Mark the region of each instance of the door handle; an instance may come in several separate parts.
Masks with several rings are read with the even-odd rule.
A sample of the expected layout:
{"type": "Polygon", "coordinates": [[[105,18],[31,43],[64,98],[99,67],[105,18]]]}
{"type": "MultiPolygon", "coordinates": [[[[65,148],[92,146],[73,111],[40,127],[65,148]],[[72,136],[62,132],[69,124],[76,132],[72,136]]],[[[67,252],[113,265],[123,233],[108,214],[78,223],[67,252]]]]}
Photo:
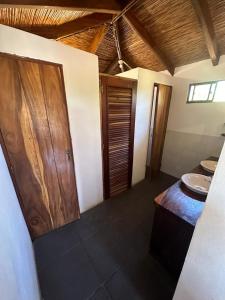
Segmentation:
{"type": "Polygon", "coordinates": [[[72,157],[71,150],[70,151],[69,149],[65,151],[66,155],[69,161],[70,159],[71,161],[71,155],[72,157]]]}

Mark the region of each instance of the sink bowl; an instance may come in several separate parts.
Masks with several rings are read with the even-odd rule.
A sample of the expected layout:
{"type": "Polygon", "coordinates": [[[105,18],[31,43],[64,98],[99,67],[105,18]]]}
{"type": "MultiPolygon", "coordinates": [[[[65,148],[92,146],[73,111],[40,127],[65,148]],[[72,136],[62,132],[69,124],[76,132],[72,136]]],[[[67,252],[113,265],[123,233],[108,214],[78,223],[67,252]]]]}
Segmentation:
{"type": "Polygon", "coordinates": [[[214,173],[216,169],[218,163],[217,161],[205,160],[203,161],[201,161],[200,165],[201,165],[203,169],[211,173],[214,173]]]}
{"type": "Polygon", "coordinates": [[[208,193],[212,178],[208,176],[206,176],[199,174],[191,173],[187,173],[189,174],[184,174],[181,178],[182,182],[191,190],[202,195],[207,195],[208,193]]]}

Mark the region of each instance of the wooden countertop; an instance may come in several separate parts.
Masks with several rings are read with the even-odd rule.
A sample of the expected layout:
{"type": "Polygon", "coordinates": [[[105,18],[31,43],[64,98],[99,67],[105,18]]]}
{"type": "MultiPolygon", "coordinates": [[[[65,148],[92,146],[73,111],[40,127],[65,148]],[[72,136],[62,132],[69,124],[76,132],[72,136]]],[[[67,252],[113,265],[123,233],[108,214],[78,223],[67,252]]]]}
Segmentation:
{"type": "MultiPolygon", "coordinates": [[[[198,219],[199,218],[204,207],[204,203],[206,199],[206,196],[198,194],[189,190],[180,180],[177,182],[168,189],[159,195],[154,200],[155,204],[163,207],[192,225],[195,226],[198,219]]],[[[206,171],[199,165],[190,172],[195,173],[202,174],[208,176],[212,176],[212,174],[206,171]]],[[[218,158],[210,157],[209,160],[218,160],[218,158]]]]}

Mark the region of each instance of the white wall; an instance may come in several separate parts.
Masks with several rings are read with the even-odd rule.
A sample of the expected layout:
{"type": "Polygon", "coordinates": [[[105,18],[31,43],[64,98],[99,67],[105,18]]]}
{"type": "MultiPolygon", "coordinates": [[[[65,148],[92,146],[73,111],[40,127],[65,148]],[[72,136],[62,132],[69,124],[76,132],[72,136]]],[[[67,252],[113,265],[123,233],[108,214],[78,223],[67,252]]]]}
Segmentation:
{"type": "Polygon", "coordinates": [[[13,300],[17,299],[22,300],[39,300],[40,296],[35,265],[32,243],[18,202],[14,189],[5,161],[2,151],[0,147],[0,207],[0,298],[6,300],[13,300]]]}
{"type": "Polygon", "coordinates": [[[58,42],[50,40],[6,26],[0,25],[0,52],[4,52],[32,58],[44,60],[62,64],[63,65],[65,84],[69,116],[70,126],[74,154],[77,185],[80,208],[81,212],[85,211],[103,200],[102,173],[101,143],[99,89],[98,61],[97,56],[62,44],[58,42]]]}
{"type": "Polygon", "coordinates": [[[224,300],[225,298],[225,214],[225,161],[225,144],[210,188],[210,189],[203,212],[197,223],[194,233],[186,258],[182,272],[177,285],[176,291],[173,300],[224,300]]]}
{"type": "Polygon", "coordinates": [[[212,66],[211,60],[206,60],[192,64],[177,68],[173,77],[166,72],[156,72],[144,69],[138,68],[117,75],[139,80],[138,81],[137,100],[135,129],[133,174],[132,183],[135,184],[140,181],[145,177],[146,160],[149,135],[150,111],[152,99],[153,86],[155,82],[174,86],[173,90],[166,135],[161,170],[169,174],[179,177],[193,168],[202,160],[210,156],[219,156],[224,140],[220,133],[225,132],[225,103],[212,103],[190,104],[186,103],[190,83],[225,79],[225,56],[222,56],[218,66],[212,66]]]}
{"type": "Polygon", "coordinates": [[[154,83],[159,83],[168,85],[172,85],[172,77],[166,74],[152,71],[145,69],[138,68],[131,70],[118,75],[121,76],[139,80],[138,81],[137,93],[136,112],[135,126],[134,143],[134,149],[133,170],[132,183],[133,185],[137,183],[145,178],[147,153],[149,137],[150,119],[150,112],[151,108],[152,100],[153,89],[154,83]]]}
{"type": "Polygon", "coordinates": [[[177,68],[173,80],[174,84],[173,93],[173,98],[171,104],[164,150],[162,164],[162,170],[167,173],[179,177],[184,173],[189,171],[202,160],[212,155],[219,156],[225,138],[220,136],[222,132],[225,132],[225,103],[214,103],[186,104],[188,94],[189,84],[195,82],[200,82],[225,79],[225,56],[222,56],[218,66],[212,66],[211,60],[207,60],[177,68]]]}

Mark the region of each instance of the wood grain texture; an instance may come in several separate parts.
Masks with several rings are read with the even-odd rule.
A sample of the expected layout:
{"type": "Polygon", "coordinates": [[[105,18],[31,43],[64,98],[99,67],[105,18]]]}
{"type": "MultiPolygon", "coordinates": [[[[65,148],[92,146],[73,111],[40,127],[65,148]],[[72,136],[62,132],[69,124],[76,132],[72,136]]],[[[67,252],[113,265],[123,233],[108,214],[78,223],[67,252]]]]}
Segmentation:
{"type": "MultiPolygon", "coordinates": [[[[206,46],[205,38],[197,16],[191,0],[155,0],[151,1],[147,0],[138,0],[130,10],[143,25],[144,30],[148,31],[152,40],[157,42],[157,49],[163,53],[172,64],[176,67],[192,63],[209,58],[209,52],[206,46]]],[[[103,12],[101,8],[106,7],[102,1],[98,1],[94,9],[93,2],[85,1],[79,1],[79,5],[75,2],[69,0],[58,3],[54,1],[54,6],[39,6],[42,2],[36,1],[38,8],[33,6],[32,8],[28,5],[16,7],[16,5],[8,6],[6,1],[0,5],[0,23],[10,26],[27,30],[31,32],[42,32],[47,35],[54,34],[54,27],[67,23],[74,24],[75,29],[81,21],[78,20],[93,13],[103,12]],[[85,10],[85,3],[88,4],[85,10]],[[73,7],[67,6],[72,4],[73,7]]],[[[152,50],[129,26],[123,18],[118,19],[119,32],[121,37],[121,50],[129,60],[133,66],[141,67],[156,71],[160,71],[165,70],[165,66],[156,56],[152,50]]],[[[225,54],[225,9],[224,0],[202,1],[203,3],[208,5],[215,36],[218,46],[219,55],[225,54]]],[[[116,51],[113,37],[109,30],[100,44],[96,54],[99,56],[99,66],[100,72],[104,72],[105,70],[116,57],[116,51]]],[[[72,29],[70,31],[69,36],[63,37],[60,41],[73,47],[88,51],[95,34],[95,28],[93,28],[83,26],[84,32],[78,31],[71,33],[72,29]]],[[[120,14],[129,1],[121,1],[121,9],[116,14],[120,14]]],[[[121,71],[116,67],[112,74],[116,74],[121,71]]],[[[106,1],[109,9],[111,3],[106,1]]],[[[109,14],[113,14],[113,11],[108,10],[109,14]]],[[[27,0],[23,3],[29,4],[27,0]]]]}
{"type": "MultiPolygon", "coordinates": [[[[118,75],[118,68],[120,73],[121,71],[119,67],[118,59],[118,55],[116,55],[116,56],[110,63],[105,70],[104,73],[111,75],[112,75],[117,73],[118,75]]],[[[127,58],[128,57],[123,54],[125,53],[122,53],[122,56],[123,60],[130,68],[129,68],[125,65],[126,70],[132,69],[133,68],[135,68],[134,64],[127,58]]]]}
{"type": "Polygon", "coordinates": [[[118,61],[119,59],[117,53],[116,56],[110,63],[106,68],[104,71],[104,73],[109,74],[113,74],[114,70],[119,68],[119,64],[118,61]]]}
{"type": "Polygon", "coordinates": [[[199,0],[192,0],[192,3],[195,10],[201,26],[204,35],[207,48],[213,65],[217,65],[220,57],[219,52],[218,44],[216,38],[213,23],[208,6],[207,1],[199,0]]]}
{"type": "Polygon", "coordinates": [[[45,37],[51,39],[60,39],[66,37],[70,35],[76,34],[89,29],[89,28],[98,27],[98,26],[106,23],[111,21],[112,17],[108,14],[97,13],[93,13],[66,23],[59,25],[39,26],[25,27],[21,27],[20,25],[20,29],[45,37]]]}
{"type": "Polygon", "coordinates": [[[28,227],[33,238],[43,234],[61,226],[79,217],[79,210],[78,206],[74,173],[72,151],[71,153],[70,168],[65,159],[66,154],[65,149],[71,149],[71,143],[69,133],[68,120],[66,112],[66,107],[63,82],[59,67],[52,64],[44,64],[40,62],[16,58],[11,56],[2,55],[0,56],[2,68],[1,67],[0,78],[5,86],[0,93],[0,125],[5,152],[7,152],[8,161],[8,165],[18,192],[20,202],[28,227]],[[44,73],[42,68],[55,71],[44,73]],[[59,114],[55,114],[56,107],[60,110],[59,114]],[[65,147],[64,152],[60,151],[62,147],[65,147]],[[56,152],[59,151],[60,155],[56,152]]]}
{"type": "Polygon", "coordinates": [[[134,125],[136,97],[136,81],[120,78],[116,78],[108,76],[101,76],[102,94],[102,123],[103,143],[104,181],[104,193],[105,199],[116,195],[130,188],[132,175],[133,151],[134,125]]]}
{"type": "Polygon", "coordinates": [[[225,13],[225,4],[224,0],[218,0],[216,1],[207,1],[208,3],[210,13],[212,20],[213,25],[219,49],[219,52],[221,55],[225,53],[225,17],[224,19],[225,13]]]}
{"type": "MultiPolygon", "coordinates": [[[[139,3],[132,10],[136,17],[143,23],[144,27],[150,34],[153,40],[157,41],[157,47],[167,55],[168,59],[172,62],[175,67],[191,63],[209,58],[208,52],[205,44],[204,37],[194,10],[191,1],[181,0],[166,0],[162,1],[158,0],[151,1],[147,0],[137,2],[139,3]]],[[[137,35],[130,30],[128,25],[121,19],[120,29],[121,31],[121,38],[123,39],[122,50],[126,52],[132,62],[137,66],[157,71],[161,71],[165,69],[164,65],[160,62],[152,52],[137,35]]],[[[208,1],[210,5],[215,6],[218,0],[214,1],[208,1]]],[[[224,19],[221,18],[220,25],[224,25],[224,19]]],[[[218,9],[215,15],[218,16],[218,9]]],[[[224,16],[224,12],[220,17],[224,16]]],[[[217,20],[215,16],[215,21],[217,20]]],[[[223,37],[221,36],[219,40],[223,37]]]]}
{"type": "Polygon", "coordinates": [[[96,0],[63,0],[65,1],[55,0],[54,2],[50,0],[31,0],[33,1],[23,0],[18,1],[16,0],[2,0],[0,6],[1,7],[5,8],[10,7],[29,8],[40,9],[45,8],[66,9],[78,11],[81,10],[81,11],[86,10],[93,12],[117,13],[121,11],[121,6],[119,2],[120,1],[112,0],[100,0],[102,1],[96,0]]]}
{"type": "MultiPolygon", "coordinates": [[[[155,198],[155,212],[150,245],[150,251],[177,279],[180,275],[191,240],[195,226],[204,208],[204,203],[206,199],[206,196],[195,193],[184,187],[180,180],[165,191],[155,198]]],[[[205,171],[200,165],[189,172],[193,173],[202,174],[208,176],[213,175],[205,171]]],[[[209,160],[219,160],[214,157],[210,157],[209,160]]]]}
{"type": "MultiPolygon", "coordinates": [[[[170,210],[180,218],[184,218],[185,214],[185,210],[191,209],[195,207],[197,202],[205,202],[207,197],[206,195],[202,195],[190,190],[179,180],[173,185],[168,189],[159,195],[154,200],[156,204],[164,207],[170,210]]],[[[201,213],[201,210],[197,216],[195,212],[191,214],[188,212],[185,217],[186,221],[195,226],[197,222],[197,220],[201,213]]],[[[189,172],[191,173],[200,174],[206,176],[212,176],[212,173],[205,170],[199,165],[189,172]]],[[[218,158],[214,157],[210,157],[206,159],[208,160],[218,161],[218,158]]]]}
{"type": "MultiPolygon", "coordinates": [[[[20,60],[18,63],[20,78],[21,83],[24,95],[24,102],[27,106],[27,110],[30,117],[30,125],[32,129],[33,137],[33,142],[35,146],[36,154],[36,162],[38,163],[40,170],[41,180],[39,184],[42,189],[44,194],[43,201],[45,205],[49,209],[49,213],[52,223],[53,228],[56,228],[64,224],[64,218],[60,207],[61,199],[56,170],[56,167],[51,139],[51,133],[49,129],[49,122],[45,106],[45,98],[42,86],[42,76],[40,72],[39,64],[20,60]]],[[[27,147],[26,152],[29,157],[29,147],[27,147]]]]}
{"type": "MultiPolygon", "coordinates": [[[[102,42],[99,46],[98,50],[97,50],[96,54],[99,58],[99,69],[100,73],[104,73],[106,69],[117,56],[117,51],[116,51],[114,39],[113,34],[112,26],[109,26],[109,28],[102,42]]],[[[117,69],[117,70],[119,74],[120,70],[118,66],[117,69]]]]}
{"type": "Polygon", "coordinates": [[[19,28],[26,27],[32,28],[38,26],[54,26],[63,24],[85,16],[91,14],[91,12],[85,11],[81,11],[50,9],[46,8],[40,9],[18,8],[0,8],[0,23],[2,24],[19,28]]]}
{"type": "Polygon", "coordinates": [[[90,52],[95,54],[103,40],[107,32],[108,28],[109,27],[105,24],[101,26],[97,29],[97,30],[95,35],[88,49],[89,51],[90,52]]]}
{"type": "Polygon", "coordinates": [[[51,138],[56,166],[56,172],[58,179],[61,197],[61,205],[60,209],[63,215],[63,224],[68,223],[79,217],[79,210],[75,176],[74,163],[72,145],[69,127],[67,107],[65,95],[63,76],[62,69],[61,69],[52,65],[44,65],[40,65],[42,83],[44,88],[46,109],[51,134],[51,138]]]}
{"type": "Polygon", "coordinates": [[[130,11],[123,16],[129,25],[132,29],[143,41],[150,49],[154,54],[157,58],[165,67],[170,73],[172,76],[174,73],[174,67],[172,63],[168,58],[164,52],[157,46],[157,40],[155,40],[151,37],[150,33],[146,30],[143,23],[141,23],[139,19],[130,11]]]}
{"type": "Polygon", "coordinates": [[[97,26],[86,31],[83,31],[83,32],[71,35],[65,37],[60,39],[59,41],[64,43],[65,44],[81,50],[88,51],[89,51],[90,46],[93,41],[94,37],[95,38],[98,28],[97,30],[97,26]]]}
{"type": "Polygon", "coordinates": [[[185,259],[191,240],[194,230],[194,226],[193,226],[184,220],[181,219],[163,207],[157,205],[155,208],[154,218],[151,235],[150,248],[150,252],[168,271],[175,279],[177,281],[180,275],[185,259]]]}
{"type": "Polygon", "coordinates": [[[5,88],[0,90],[0,111],[1,115],[0,119],[1,131],[10,162],[9,168],[10,168],[14,176],[14,180],[18,187],[21,198],[26,200],[20,202],[26,221],[31,232],[35,231],[47,232],[52,229],[53,224],[49,212],[49,206],[47,202],[46,196],[40,184],[41,178],[40,169],[36,157],[36,152],[31,129],[29,122],[29,117],[27,113],[27,107],[22,98],[22,89],[20,83],[16,61],[9,59],[0,57],[1,64],[0,73],[0,80],[4,87],[5,88]],[[27,147],[29,147],[28,155],[27,152],[27,147]]]}
{"type": "Polygon", "coordinates": [[[160,170],[164,144],[167,125],[170,104],[172,91],[172,87],[170,86],[165,85],[161,84],[156,84],[157,88],[156,104],[154,120],[153,139],[151,153],[151,160],[150,164],[151,174],[152,177],[156,176],[160,170]]]}

